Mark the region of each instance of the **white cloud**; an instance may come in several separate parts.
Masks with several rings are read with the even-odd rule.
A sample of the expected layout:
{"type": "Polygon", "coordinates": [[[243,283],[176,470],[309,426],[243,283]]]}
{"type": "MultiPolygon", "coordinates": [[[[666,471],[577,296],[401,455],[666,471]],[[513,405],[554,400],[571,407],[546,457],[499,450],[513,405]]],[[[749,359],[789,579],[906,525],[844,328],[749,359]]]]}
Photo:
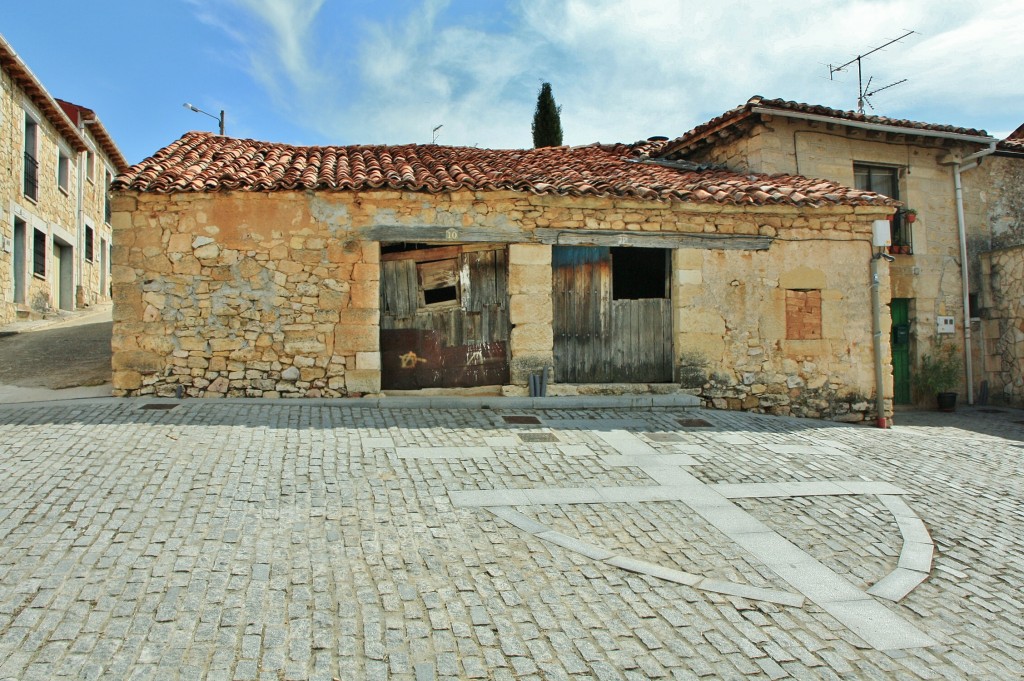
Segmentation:
{"type": "Polygon", "coordinates": [[[855,67],[830,80],[828,69],[912,29],[918,33],[864,59],[864,72],[876,87],[905,78],[909,81],[875,96],[876,113],[984,128],[973,116],[993,117],[993,106],[1006,121],[989,125],[1012,129],[1023,87],[1014,70],[1024,59],[1024,43],[1013,35],[1024,22],[1024,4],[1008,1],[857,0],[837,4],[828,0],[755,4],[731,0],[709,3],[657,0],[523,0],[505,2],[502,22],[475,21],[461,13],[465,6],[440,0],[425,0],[404,17],[389,20],[351,19],[358,5],[348,4],[330,20],[345,23],[331,28],[321,15],[339,8],[314,0],[298,4],[284,0],[233,0],[264,28],[259,37],[234,37],[245,44],[254,75],[311,129],[337,142],[429,142],[432,127],[443,122],[440,143],[491,146],[528,146],[533,106],[541,81],[551,81],[569,144],[634,140],[653,134],[675,135],[758,94],[854,109],[857,91],[855,67]],[[333,40],[355,41],[355,53],[342,59],[311,51],[310,45],[329,44],[333,40]]]}

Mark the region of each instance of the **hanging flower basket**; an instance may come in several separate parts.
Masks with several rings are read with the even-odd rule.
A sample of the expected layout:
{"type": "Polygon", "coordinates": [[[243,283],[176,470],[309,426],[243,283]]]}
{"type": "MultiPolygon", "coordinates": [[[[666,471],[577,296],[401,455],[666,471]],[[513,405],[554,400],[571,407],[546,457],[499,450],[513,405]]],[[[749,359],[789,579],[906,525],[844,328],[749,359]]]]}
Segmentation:
{"type": "Polygon", "coordinates": [[[905,210],[906,223],[913,224],[917,218],[917,210],[910,208],[905,210]]]}

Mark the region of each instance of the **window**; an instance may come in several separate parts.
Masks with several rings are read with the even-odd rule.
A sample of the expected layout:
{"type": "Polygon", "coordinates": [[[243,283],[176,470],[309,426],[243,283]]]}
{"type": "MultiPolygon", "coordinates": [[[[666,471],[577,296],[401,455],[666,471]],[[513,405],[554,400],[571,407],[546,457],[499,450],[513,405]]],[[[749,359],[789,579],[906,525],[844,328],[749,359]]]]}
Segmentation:
{"type": "Polygon", "coordinates": [[[94,259],[94,229],[90,226],[86,225],[85,230],[85,247],[84,256],[87,261],[92,262],[94,259]]]}
{"type": "Polygon", "coordinates": [[[614,300],[663,299],[668,297],[669,251],[665,249],[634,247],[612,247],[610,250],[612,262],[612,296],[614,300]]]}
{"type": "Polygon", "coordinates": [[[33,273],[40,277],[45,277],[46,273],[46,247],[47,237],[46,233],[39,230],[34,230],[33,245],[33,273]]]}
{"type": "Polygon", "coordinates": [[[94,178],[95,154],[90,150],[86,151],[85,168],[86,177],[89,182],[93,182],[94,178]]]}
{"type": "MultiPolygon", "coordinates": [[[[875,192],[899,200],[898,168],[886,166],[876,166],[864,164],[854,164],[855,185],[856,189],[875,192]]],[[[898,212],[893,218],[891,228],[891,239],[894,252],[902,252],[908,254],[912,252],[912,230],[910,224],[906,220],[902,212],[898,212]]]]}
{"type": "Polygon", "coordinates": [[[112,175],[109,171],[105,171],[104,184],[104,219],[105,223],[109,224],[111,219],[111,213],[110,192],[109,188],[112,181],[112,175]]]}
{"type": "Polygon", "coordinates": [[[23,180],[23,194],[34,202],[38,197],[38,171],[37,150],[38,124],[26,113],[25,121],[23,157],[24,161],[23,180]]]}
{"type": "Polygon", "coordinates": [[[69,193],[70,187],[70,171],[71,161],[70,157],[62,148],[58,147],[58,156],[57,175],[58,187],[65,194],[69,193]]]}
{"type": "Polygon", "coordinates": [[[821,305],[821,291],[816,289],[806,290],[796,290],[788,289],[786,293],[786,318],[787,340],[820,340],[822,336],[821,305]]]}
{"type": "Polygon", "coordinates": [[[457,258],[437,261],[418,263],[417,268],[422,296],[420,303],[421,307],[446,307],[459,305],[459,266],[457,258]]]}

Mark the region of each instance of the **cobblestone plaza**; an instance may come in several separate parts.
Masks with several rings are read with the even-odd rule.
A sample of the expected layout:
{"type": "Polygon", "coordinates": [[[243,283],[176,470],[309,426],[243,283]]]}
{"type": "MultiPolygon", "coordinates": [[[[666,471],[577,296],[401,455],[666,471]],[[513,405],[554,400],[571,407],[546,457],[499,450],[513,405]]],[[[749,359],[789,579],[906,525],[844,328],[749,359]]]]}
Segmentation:
{"type": "Polygon", "coordinates": [[[1021,676],[1024,570],[1021,452],[1024,447],[1024,413],[1007,409],[963,409],[957,414],[901,413],[893,430],[727,412],[673,409],[516,409],[502,402],[460,409],[364,408],[347,401],[122,400],[105,399],[0,406],[0,679],[576,679],[1017,679],[1021,676]]]}

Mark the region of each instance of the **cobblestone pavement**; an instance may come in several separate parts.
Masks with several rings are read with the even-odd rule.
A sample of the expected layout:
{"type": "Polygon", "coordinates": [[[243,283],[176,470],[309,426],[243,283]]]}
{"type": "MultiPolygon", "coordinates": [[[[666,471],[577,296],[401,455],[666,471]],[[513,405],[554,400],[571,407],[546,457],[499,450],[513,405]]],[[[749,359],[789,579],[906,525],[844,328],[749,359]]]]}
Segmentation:
{"type": "Polygon", "coordinates": [[[802,420],[712,411],[653,410],[365,409],[323,403],[218,401],[150,402],[106,399],[0,406],[0,679],[574,679],[1020,679],[1024,649],[1024,477],[1024,412],[1002,409],[901,415],[891,431],[802,420]],[[897,602],[864,593],[887,575],[919,572],[925,580],[897,602]],[[876,629],[836,607],[854,599],[885,613],[876,629]],[[752,541],[747,526],[754,526],[798,559],[783,563],[752,541]],[[832,598],[804,578],[812,572],[855,595],[832,598]]]}

